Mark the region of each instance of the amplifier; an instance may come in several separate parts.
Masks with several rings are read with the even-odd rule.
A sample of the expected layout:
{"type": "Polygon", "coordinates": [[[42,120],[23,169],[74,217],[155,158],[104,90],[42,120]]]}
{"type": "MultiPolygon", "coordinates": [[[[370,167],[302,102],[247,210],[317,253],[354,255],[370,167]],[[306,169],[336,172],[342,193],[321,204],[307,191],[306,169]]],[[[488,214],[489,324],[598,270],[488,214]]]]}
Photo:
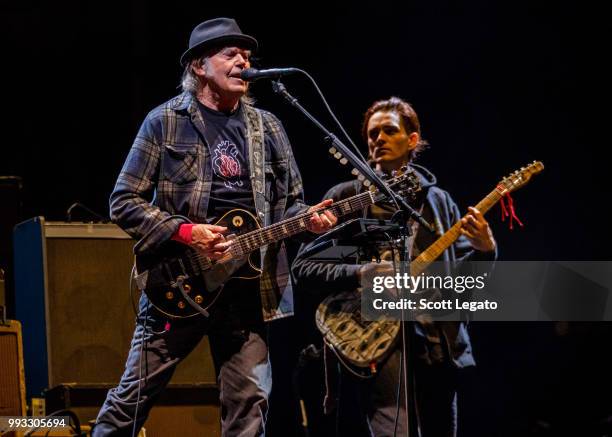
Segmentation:
{"type": "Polygon", "coordinates": [[[0,318],[5,319],[6,311],[6,294],[5,279],[5,275],[4,271],[0,265],[0,318]]]}
{"type": "MultiPolygon", "coordinates": [[[[7,320],[5,324],[3,320],[0,320],[0,416],[26,416],[27,407],[25,396],[25,382],[23,360],[22,339],[20,322],[13,320],[7,320]]],[[[16,434],[14,433],[7,433],[8,437],[16,434]]],[[[2,428],[0,429],[0,433],[4,436],[2,428]]]]}
{"type": "MultiPolygon", "coordinates": [[[[28,397],[38,396],[47,388],[70,383],[115,386],[122,375],[135,324],[135,317],[129,290],[130,276],[133,263],[133,240],[114,224],[97,224],[49,222],[40,216],[16,225],[14,234],[16,313],[23,326],[25,370],[27,379],[28,397]]],[[[215,373],[206,337],[176,371],[171,384],[211,385],[216,383],[215,373]]],[[[134,301],[139,297],[137,290],[134,301]]]]}

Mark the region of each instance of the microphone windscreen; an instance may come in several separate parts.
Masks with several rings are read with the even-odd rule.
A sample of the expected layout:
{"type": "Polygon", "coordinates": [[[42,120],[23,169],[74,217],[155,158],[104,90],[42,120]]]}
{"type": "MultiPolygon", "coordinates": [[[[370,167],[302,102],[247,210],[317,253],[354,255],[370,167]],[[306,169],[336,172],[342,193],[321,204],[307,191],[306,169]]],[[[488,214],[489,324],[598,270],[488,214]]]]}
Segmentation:
{"type": "Polygon", "coordinates": [[[250,68],[243,70],[240,75],[241,80],[249,81],[255,78],[258,72],[258,70],[254,68],[250,68]]]}

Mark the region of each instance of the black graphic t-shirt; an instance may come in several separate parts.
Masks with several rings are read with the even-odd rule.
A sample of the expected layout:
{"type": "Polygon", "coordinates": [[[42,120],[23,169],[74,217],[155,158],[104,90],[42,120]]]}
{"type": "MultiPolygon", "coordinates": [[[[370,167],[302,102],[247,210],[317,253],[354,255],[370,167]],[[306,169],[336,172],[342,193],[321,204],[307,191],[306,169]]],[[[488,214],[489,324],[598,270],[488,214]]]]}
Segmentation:
{"type": "Polygon", "coordinates": [[[211,109],[199,103],[200,109],[206,127],[205,134],[209,149],[212,162],[213,172],[212,184],[208,208],[207,218],[211,223],[215,221],[228,211],[236,208],[240,208],[255,213],[254,201],[250,179],[249,164],[246,136],[246,129],[243,122],[242,105],[232,114],[226,114],[211,109]]]}

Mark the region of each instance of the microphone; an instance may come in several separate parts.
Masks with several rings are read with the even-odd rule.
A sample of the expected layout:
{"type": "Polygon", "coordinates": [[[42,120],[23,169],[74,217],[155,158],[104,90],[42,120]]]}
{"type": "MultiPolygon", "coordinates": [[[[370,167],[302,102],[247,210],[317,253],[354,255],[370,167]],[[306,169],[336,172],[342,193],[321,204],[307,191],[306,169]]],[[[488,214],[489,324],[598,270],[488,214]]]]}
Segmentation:
{"type": "Polygon", "coordinates": [[[254,68],[249,68],[241,71],[240,77],[242,80],[250,82],[255,81],[261,79],[277,79],[283,76],[299,72],[300,70],[296,68],[274,68],[270,69],[258,70],[254,68]]]}

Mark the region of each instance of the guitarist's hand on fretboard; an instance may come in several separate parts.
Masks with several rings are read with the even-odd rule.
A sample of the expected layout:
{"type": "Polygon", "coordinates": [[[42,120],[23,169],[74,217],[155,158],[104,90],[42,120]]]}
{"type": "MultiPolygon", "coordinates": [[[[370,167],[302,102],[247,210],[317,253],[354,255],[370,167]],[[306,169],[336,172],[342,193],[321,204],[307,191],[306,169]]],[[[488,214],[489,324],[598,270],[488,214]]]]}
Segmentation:
{"type": "MultiPolygon", "coordinates": [[[[336,225],[338,219],[331,210],[325,210],[320,213],[313,213],[307,224],[308,231],[318,234],[322,234],[328,231],[336,225]]],[[[318,204],[310,207],[307,212],[313,212],[327,208],[333,204],[333,199],[326,199],[318,204]]]]}

